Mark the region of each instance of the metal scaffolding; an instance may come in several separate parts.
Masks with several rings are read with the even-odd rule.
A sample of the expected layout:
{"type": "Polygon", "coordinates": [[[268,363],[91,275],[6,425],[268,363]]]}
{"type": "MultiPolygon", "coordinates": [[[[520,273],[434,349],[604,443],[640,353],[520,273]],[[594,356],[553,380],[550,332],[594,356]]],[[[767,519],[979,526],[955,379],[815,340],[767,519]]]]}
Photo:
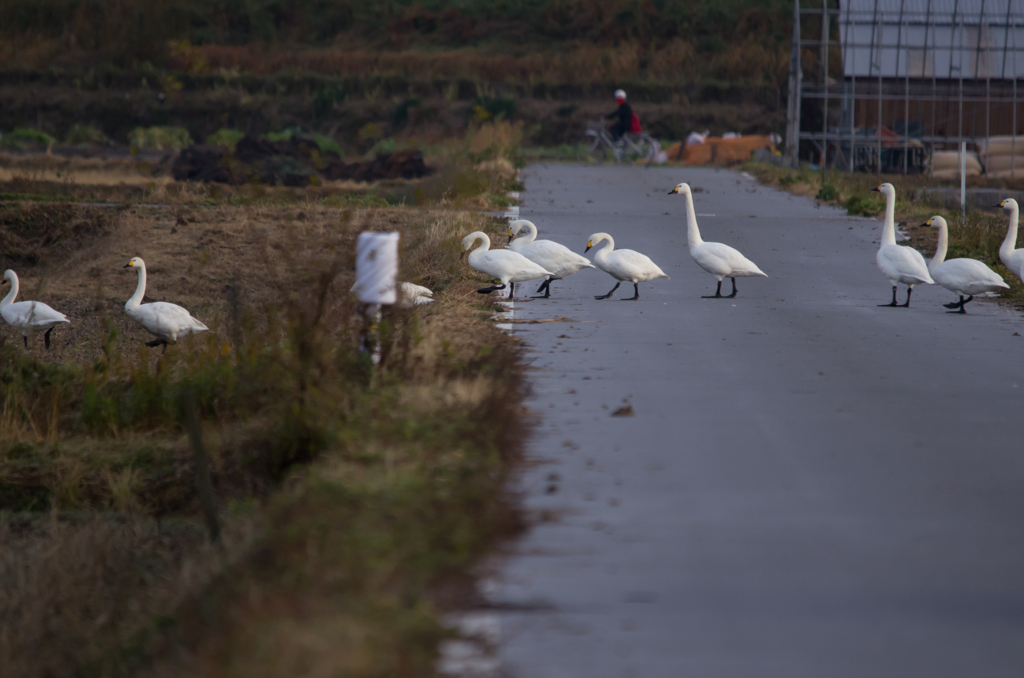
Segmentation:
{"type": "Polygon", "coordinates": [[[786,156],[843,169],[910,173],[923,171],[932,150],[965,142],[975,144],[996,136],[1011,136],[1011,169],[1016,165],[1016,136],[1023,132],[1017,81],[1024,73],[1024,0],[794,0],[794,22],[787,117],[786,156]]]}

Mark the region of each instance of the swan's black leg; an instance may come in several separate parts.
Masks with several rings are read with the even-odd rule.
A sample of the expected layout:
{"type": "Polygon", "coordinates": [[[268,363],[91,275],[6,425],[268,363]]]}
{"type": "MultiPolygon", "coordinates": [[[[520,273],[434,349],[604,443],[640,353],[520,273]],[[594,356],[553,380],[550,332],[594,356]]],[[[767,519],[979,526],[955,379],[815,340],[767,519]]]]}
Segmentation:
{"type": "Polygon", "coordinates": [[[622,299],[623,300],[638,300],[639,298],[638,283],[634,283],[635,292],[634,297],[630,298],[622,299]]]}
{"type": "Polygon", "coordinates": [[[515,284],[514,282],[510,282],[510,288],[509,299],[510,301],[514,301],[514,288],[515,284]]]}
{"type": "Polygon", "coordinates": [[[622,282],[617,282],[610,292],[605,295],[601,296],[595,296],[595,299],[600,300],[608,299],[617,289],[622,282]]]}
{"type": "Polygon", "coordinates": [[[722,298],[721,291],[721,285],[723,281],[719,280],[717,285],[716,294],[714,295],[705,295],[701,298],[722,298]]]}
{"type": "Polygon", "coordinates": [[[906,308],[909,307],[912,291],[912,286],[908,286],[907,300],[904,304],[899,306],[904,307],[906,308]]]}
{"type": "Polygon", "coordinates": [[[896,299],[897,287],[894,285],[892,289],[893,298],[891,302],[887,304],[878,305],[884,307],[894,307],[898,306],[896,299]]]}
{"type": "Polygon", "coordinates": [[[549,278],[539,287],[537,291],[537,295],[532,298],[550,298],[550,283],[554,280],[549,278]],[[541,297],[540,292],[543,291],[545,292],[541,297]]]}
{"type": "Polygon", "coordinates": [[[23,335],[23,340],[25,348],[27,349],[28,347],[27,335],[23,335]]]}
{"type": "Polygon", "coordinates": [[[53,328],[49,328],[44,334],[44,344],[46,349],[50,349],[50,334],[53,328]]]}
{"type": "Polygon", "coordinates": [[[725,298],[735,298],[737,293],[736,282],[735,277],[731,277],[732,287],[732,292],[731,294],[726,296],[725,298]]]}
{"type": "Polygon", "coordinates": [[[960,301],[957,303],[948,304],[944,305],[948,308],[959,309],[955,310],[949,311],[949,313],[953,313],[966,314],[965,305],[974,299],[972,294],[966,299],[964,299],[963,295],[960,295],[960,301]]]}
{"type": "Polygon", "coordinates": [[[478,289],[477,292],[483,294],[487,294],[491,292],[496,290],[500,290],[505,288],[504,284],[500,285],[495,285],[490,287],[478,289]]]}
{"type": "Polygon", "coordinates": [[[168,340],[161,338],[144,343],[148,347],[163,346],[166,351],[167,341],[168,340]]]}

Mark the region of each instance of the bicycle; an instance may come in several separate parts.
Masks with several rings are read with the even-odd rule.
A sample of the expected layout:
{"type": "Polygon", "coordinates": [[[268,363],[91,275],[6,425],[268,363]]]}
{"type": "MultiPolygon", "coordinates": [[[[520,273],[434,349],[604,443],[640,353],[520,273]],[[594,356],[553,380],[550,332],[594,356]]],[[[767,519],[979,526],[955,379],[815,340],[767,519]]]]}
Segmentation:
{"type": "Polygon", "coordinates": [[[575,155],[580,164],[599,164],[603,162],[610,151],[615,162],[630,161],[640,158],[646,158],[649,165],[660,150],[660,143],[655,139],[646,133],[626,133],[618,142],[614,141],[602,121],[589,121],[583,138],[575,144],[575,155]]]}

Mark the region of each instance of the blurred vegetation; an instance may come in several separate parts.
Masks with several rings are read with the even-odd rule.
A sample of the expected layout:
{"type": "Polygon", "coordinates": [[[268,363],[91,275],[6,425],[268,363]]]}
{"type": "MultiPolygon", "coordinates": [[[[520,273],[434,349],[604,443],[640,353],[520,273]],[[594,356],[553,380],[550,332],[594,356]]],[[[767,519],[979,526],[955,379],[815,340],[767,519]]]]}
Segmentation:
{"type": "Polygon", "coordinates": [[[128,138],[129,145],[136,148],[167,149],[180,149],[192,146],[193,142],[188,130],[178,127],[153,126],[148,128],[134,128],[128,138]]]}
{"type": "Polygon", "coordinates": [[[25,148],[26,144],[32,144],[44,147],[49,147],[56,141],[52,136],[44,132],[30,128],[22,128],[18,127],[0,137],[0,148],[16,150],[21,150],[25,148]]]}

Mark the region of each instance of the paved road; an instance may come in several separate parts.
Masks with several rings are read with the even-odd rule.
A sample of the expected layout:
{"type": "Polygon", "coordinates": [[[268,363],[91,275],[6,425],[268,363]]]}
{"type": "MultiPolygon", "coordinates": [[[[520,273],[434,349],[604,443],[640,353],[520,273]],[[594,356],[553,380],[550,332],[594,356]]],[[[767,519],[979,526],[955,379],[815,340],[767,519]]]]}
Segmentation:
{"type": "Polygon", "coordinates": [[[517,304],[517,318],[571,318],[574,322],[516,326],[533,350],[535,392],[529,403],[542,417],[529,451],[538,462],[523,478],[526,507],[540,523],[515,545],[499,576],[503,673],[517,678],[720,677],[1024,677],[1024,335],[1022,316],[990,303],[973,303],[967,317],[947,315],[939,304],[953,297],[939,287],[918,288],[911,309],[879,308],[891,291],[873,262],[881,221],[856,218],[756,184],[736,173],[699,169],[583,168],[559,165],[528,167],[522,217],[534,220],[545,235],[582,251],[591,232],[608,231],[620,246],[649,254],[672,278],[641,285],[641,302],[594,301],[615,282],[601,271],[587,271],[553,285],[556,299],[517,304]],[[703,189],[695,203],[704,239],[735,245],[769,274],[769,279],[741,279],[736,300],[704,300],[715,282],[687,256],[683,197],[666,195],[679,180],[703,189]],[[610,416],[627,401],[636,416],[610,416]]]}

